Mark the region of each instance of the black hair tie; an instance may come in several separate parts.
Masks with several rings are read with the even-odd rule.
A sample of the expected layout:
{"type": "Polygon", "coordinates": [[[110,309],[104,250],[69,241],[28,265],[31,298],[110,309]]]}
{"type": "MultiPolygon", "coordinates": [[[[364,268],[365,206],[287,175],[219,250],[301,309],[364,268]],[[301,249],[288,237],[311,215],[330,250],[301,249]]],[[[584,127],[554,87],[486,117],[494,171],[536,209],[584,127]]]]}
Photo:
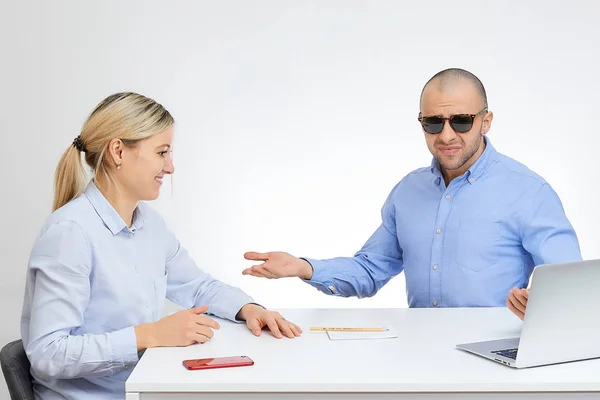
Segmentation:
{"type": "Polygon", "coordinates": [[[77,136],[73,141],[72,145],[79,151],[84,153],[87,151],[80,136],[77,136]]]}

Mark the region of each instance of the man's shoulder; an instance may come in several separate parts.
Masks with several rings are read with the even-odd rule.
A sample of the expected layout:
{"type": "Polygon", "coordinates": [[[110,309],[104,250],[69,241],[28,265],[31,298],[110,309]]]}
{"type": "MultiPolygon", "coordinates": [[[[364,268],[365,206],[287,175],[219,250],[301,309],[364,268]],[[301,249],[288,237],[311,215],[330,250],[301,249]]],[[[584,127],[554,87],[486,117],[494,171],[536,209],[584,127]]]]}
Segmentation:
{"type": "Polygon", "coordinates": [[[501,172],[512,175],[517,179],[519,179],[542,185],[547,183],[545,179],[541,176],[532,170],[524,164],[508,156],[498,152],[496,160],[501,172]]]}
{"type": "Polygon", "coordinates": [[[426,166],[428,167],[422,167],[414,170],[410,172],[406,175],[404,179],[411,177],[422,177],[423,175],[430,176],[432,175],[431,169],[432,167],[430,166],[426,166]]]}
{"type": "Polygon", "coordinates": [[[431,167],[423,167],[414,170],[405,175],[400,181],[396,183],[391,191],[390,195],[393,196],[393,194],[399,191],[399,190],[404,191],[408,190],[409,191],[418,187],[422,187],[425,183],[432,179],[435,179],[435,177],[431,171],[431,167]]]}
{"type": "Polygon", "coordinates": [[[405,175],[402,179],[398,184],[398,186],[406,185],[407,186],[415,185],[420,185],[431,181],[437,179],[436,174],[432,170],[431,165],[426,167],[422,167],[414,170],[405,175]]]}

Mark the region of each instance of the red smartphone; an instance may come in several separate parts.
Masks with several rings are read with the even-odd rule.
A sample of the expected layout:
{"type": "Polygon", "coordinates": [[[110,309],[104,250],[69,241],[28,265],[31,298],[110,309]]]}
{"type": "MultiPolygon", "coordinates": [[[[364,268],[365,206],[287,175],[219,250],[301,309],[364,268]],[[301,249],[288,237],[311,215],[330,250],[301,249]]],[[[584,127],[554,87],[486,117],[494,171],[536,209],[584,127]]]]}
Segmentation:
{"type": "Polygon", "coordinates": [[[254,361],[246,356],[235,356],[233,357],[220,357],[212,358],[192,359],[183,361],[183,365],[189,370],[198,370],[205,369],[222,368],[231,367],[250,366],[254,365],[254,361]]]}

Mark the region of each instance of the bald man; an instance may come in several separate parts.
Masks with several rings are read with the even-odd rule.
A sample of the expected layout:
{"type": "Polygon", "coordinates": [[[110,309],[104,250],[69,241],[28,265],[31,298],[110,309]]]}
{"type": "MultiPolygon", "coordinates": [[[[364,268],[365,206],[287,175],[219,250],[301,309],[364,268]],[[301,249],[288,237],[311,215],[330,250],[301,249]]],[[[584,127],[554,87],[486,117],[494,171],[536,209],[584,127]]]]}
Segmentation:
{"type": "Polygon", "coordinates": [[[486,136],[492,125],[493,115],[488,109],[486,92],[480,80],[470,72],[460,69],[447,69],[436,74],[426,83],[421,94],[419,120],[429,149],[433,156],[431,166],[412,171],[392,189],[381,211],[382,223],[362,248],[354,256],[321,260],[297,258],[285,252],[245,253],[245,259],[263,262],[242,271],[246,274],[266,278],[299,277],[326,294],[337,296],[371,297],[392,278],[405,271],[409,307],[474,307],[507,306],[522,320],[526,309],[529,279],[536,265],[581,260],[578,240],[556,193],[545,180],[522,164],[496,151],[486,136]]]}

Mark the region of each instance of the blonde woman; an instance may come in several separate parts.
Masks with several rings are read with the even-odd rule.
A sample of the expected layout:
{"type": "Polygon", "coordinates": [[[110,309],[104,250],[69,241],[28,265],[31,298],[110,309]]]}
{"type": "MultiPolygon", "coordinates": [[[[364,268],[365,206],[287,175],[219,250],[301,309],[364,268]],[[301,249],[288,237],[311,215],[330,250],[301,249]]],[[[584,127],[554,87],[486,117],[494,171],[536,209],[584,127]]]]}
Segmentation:
{"type": "Polygon", "coordinates": [[[174,119],[165,108],[153,100],[136,93],[118,93],[107,98],[99,104],[86,121],[80,134],[64,153],[56,169],[54,211],[45,223],[40,235],[34,245],[29,263],[21,324],[22,339],[31,365],[36,399],[87,399],[124,398],[124,383],[138,359],[138,353],[150,347],[167,346],[184,346],[208,341],[219,326],[208,314],[235,321],[244,321],[253,334],[260,335],[262,327],[268,327],[274,336],[292,338],[301,334],[301,329],[278,314],[258,306],[242,291],[218,281],[199,269],[159,215],[142,201],[157,199],[165,175],[175,173],[171,155],[174,119]],[[160,319],[165,297],[187,309],[160,319]],[[80,153],[93,172],[93,179],[88,183],[80,153]]]}

